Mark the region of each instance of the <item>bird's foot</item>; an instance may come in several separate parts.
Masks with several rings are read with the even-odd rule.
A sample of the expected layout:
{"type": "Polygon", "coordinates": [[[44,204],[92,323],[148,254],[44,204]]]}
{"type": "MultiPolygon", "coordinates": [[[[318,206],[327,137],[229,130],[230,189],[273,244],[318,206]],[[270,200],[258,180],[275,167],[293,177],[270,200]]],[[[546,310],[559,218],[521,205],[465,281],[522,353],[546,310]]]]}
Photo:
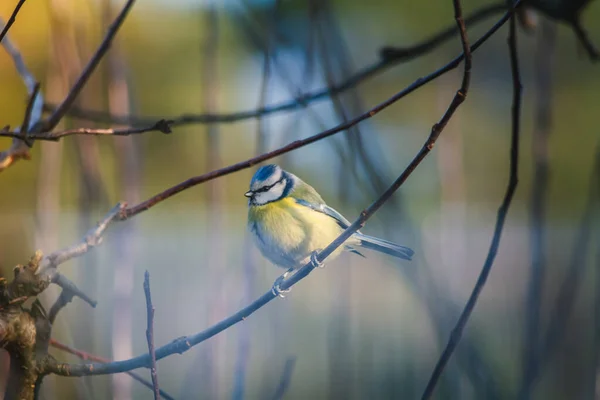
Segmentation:
{"type": "Polygon", "coordinates": [[[275,280],[271,289],[272,294],[277,297],[284,298],[286,293],[289,293],[291,290],[291,288],[287,289],[281,289],[280,287],[281,283],[283,283],[287,277],[293,270],[293,268],[290,268],[283,274],[275,280]]]}
{"type": "Polygon", "coordinates": [[[324,268],[324,264],[323,262],[318,260],[318,257],[317,257],[321,250],[316,250],[312,252],[310,256],[310,261],[313,267],[316,268],[324,268]]]}

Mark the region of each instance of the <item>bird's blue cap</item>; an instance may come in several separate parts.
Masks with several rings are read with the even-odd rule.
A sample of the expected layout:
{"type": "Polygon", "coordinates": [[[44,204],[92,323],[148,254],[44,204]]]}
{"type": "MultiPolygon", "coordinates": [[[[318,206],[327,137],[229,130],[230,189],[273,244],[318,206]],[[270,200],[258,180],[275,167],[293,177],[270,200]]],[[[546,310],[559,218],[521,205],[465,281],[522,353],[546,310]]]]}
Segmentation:
{"type": "Polygon", "coordinates": [[[258,169],[252,178],[251,182],[251,186],[256,183],[258,182],[262,182],[266,180],[275,173],[275,172],[278,168],[278,166],[274,164],[270,164],[261,167],[258,169]]]}

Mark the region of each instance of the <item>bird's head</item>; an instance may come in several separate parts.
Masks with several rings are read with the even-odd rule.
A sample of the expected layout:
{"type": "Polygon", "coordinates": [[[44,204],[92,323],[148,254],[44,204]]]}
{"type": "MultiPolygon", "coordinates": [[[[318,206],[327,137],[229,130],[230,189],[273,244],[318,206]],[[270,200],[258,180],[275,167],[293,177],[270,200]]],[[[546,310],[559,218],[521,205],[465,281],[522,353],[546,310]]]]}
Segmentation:
{"type": "Polygon", "coordinates": [[[277,165],[271,164],[260,167],[253,176],[250,183],[250,190],[244,194],[249,200],[249,205],[262,205],[285,198],[293,188],[295,183],[295,177],[291,174],[283,170],[277,165]]]}

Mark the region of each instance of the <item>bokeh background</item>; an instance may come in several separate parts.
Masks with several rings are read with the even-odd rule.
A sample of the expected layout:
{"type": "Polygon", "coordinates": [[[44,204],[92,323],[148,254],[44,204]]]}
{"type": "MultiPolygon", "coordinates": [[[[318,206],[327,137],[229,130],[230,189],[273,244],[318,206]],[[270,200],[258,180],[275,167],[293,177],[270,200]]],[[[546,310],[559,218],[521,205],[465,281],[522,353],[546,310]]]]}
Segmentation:
{"type": "MultiPolygon", "coordinates": [[[[346,254],[311,274],[284,299],[270,303],[243,322],[187,352],[158,362],[160,388],[181,399],[274,399],[286,367],[293,366],[285,399],[418,398],[484,263],[508,177],[512,87],[507,44],[508,24],[474,54],[471,91],[433,150],[389,203],[369,221],[363,231],[412,247],[416,252],[413,262],[401,262],[369,252],[366,259],[346,254]]],[[[568,28],[536,15],[537,28],[529,34],[519,29],[519,52],[524,89],[519,183],[491,276],[435,395],[440,399],[515,399],[523,387],[523,364],[532,350],[526,329],[533,316],[540,315],[534,345],[541,348],[551,325],[559,335],[550,349],[544,349],[531,399],[595,398],[599,316],[595,302],[599,246],[598,213],[583,214],[598,173],[593,167],[599,141],[600,75],[568,28]],[[543,261],[539,314],[531,309],[532,224],[531,212],[535,149],[543,149],[543,132],[547,132],[549,173],[544,212],[543,261]],[[565,282],[573,284],[573,300],[558,297],[565,282]],[[581,221],[588,222],[592,233],[580,240],[581,221]]],[[[138,0],[108,55],[76,102],[78,108],[156,119],[188,114],[238,112],[289,100],[347,78],[354,72],[378,61],[378,51],[383,45],[410,46],[454,24],[451,0],[396,1],[138,0]]],[[[120,199],[132,205],[190,177],[236,162],[334,126],[381,102],[461,53],[457,36],[427,55],[390,68],[339,96],[266,117],[225,124],[188,124],[174,127],[172,134],[150,133],[133,137],[69,137],[57,143],[35,143],[30,161],[21,161],[0,175],[0,270],[5,277],[37,249],[49,252],[74,243],[120,199]]],[[[108,358],[123,359],[146,352],[143,272],[149,270],[156,315],[155,338],[157,345],[200,331],[221,320],[269,289],[281,270],[261,258],[245,231],[247,185],[254,170],[245,170],[185,191],[128,221],[111,225],[102,245],[60,269],[100,302],[95,310],[76,298],[58,317],[53,337],[68,345],[108,358]]],[[[329,203],[352,220],[405,168],[446,108],[461,80],[460,67],[431,83],[355,128],[273,160],[313,185],[329,203]]],[[[122,1],[28,0],[9,34],[38,80],[47,103],[59,102],[96,48],[122,1]]],[[[46,377],[41,398],[129,399],[150,398],[151,392],[125,375],[82,378],[46,377]]],[[[18,126],[23,118],[27,93],[7,54],[0,51],[0,124],[18,126]]],[[[600,2],[592,2],[582,18],[593,41],[600,46],[600,2]]],[[[498,14],[468,29],[473,41],[498,19],[498,14]]],[[[111,126],[67,117],[61,128],[111,126]]],[[[6,21],[17,0],[1,1],[0,14],[6,21]]],[[[465,15],[489,2],[464,0],[465,15]]],[[[55,288],[44,293],[44,304],[51,305],[58,292],[55,288]]],[[[76,357],[50,350],[59,359],[78,363],[76,357]]],[[[2,148],[10,146],[10,139],[1,139],[2,148]]]]}

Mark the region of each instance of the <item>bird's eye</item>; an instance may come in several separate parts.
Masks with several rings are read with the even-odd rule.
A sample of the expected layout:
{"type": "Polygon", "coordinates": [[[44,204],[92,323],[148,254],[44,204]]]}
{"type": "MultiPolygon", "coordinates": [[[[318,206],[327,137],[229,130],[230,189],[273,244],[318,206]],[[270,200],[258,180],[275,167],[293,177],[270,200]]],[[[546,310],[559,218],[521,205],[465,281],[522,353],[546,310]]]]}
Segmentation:
{"type": "Polygon", "coordinates": [[[264,186],[253,191],[256,193],[266,192],[270,190],[275,186],[278,184],[283,183],[285,180],[285,178],[283,178],[278,181],[270,185],[264,186]]]}

